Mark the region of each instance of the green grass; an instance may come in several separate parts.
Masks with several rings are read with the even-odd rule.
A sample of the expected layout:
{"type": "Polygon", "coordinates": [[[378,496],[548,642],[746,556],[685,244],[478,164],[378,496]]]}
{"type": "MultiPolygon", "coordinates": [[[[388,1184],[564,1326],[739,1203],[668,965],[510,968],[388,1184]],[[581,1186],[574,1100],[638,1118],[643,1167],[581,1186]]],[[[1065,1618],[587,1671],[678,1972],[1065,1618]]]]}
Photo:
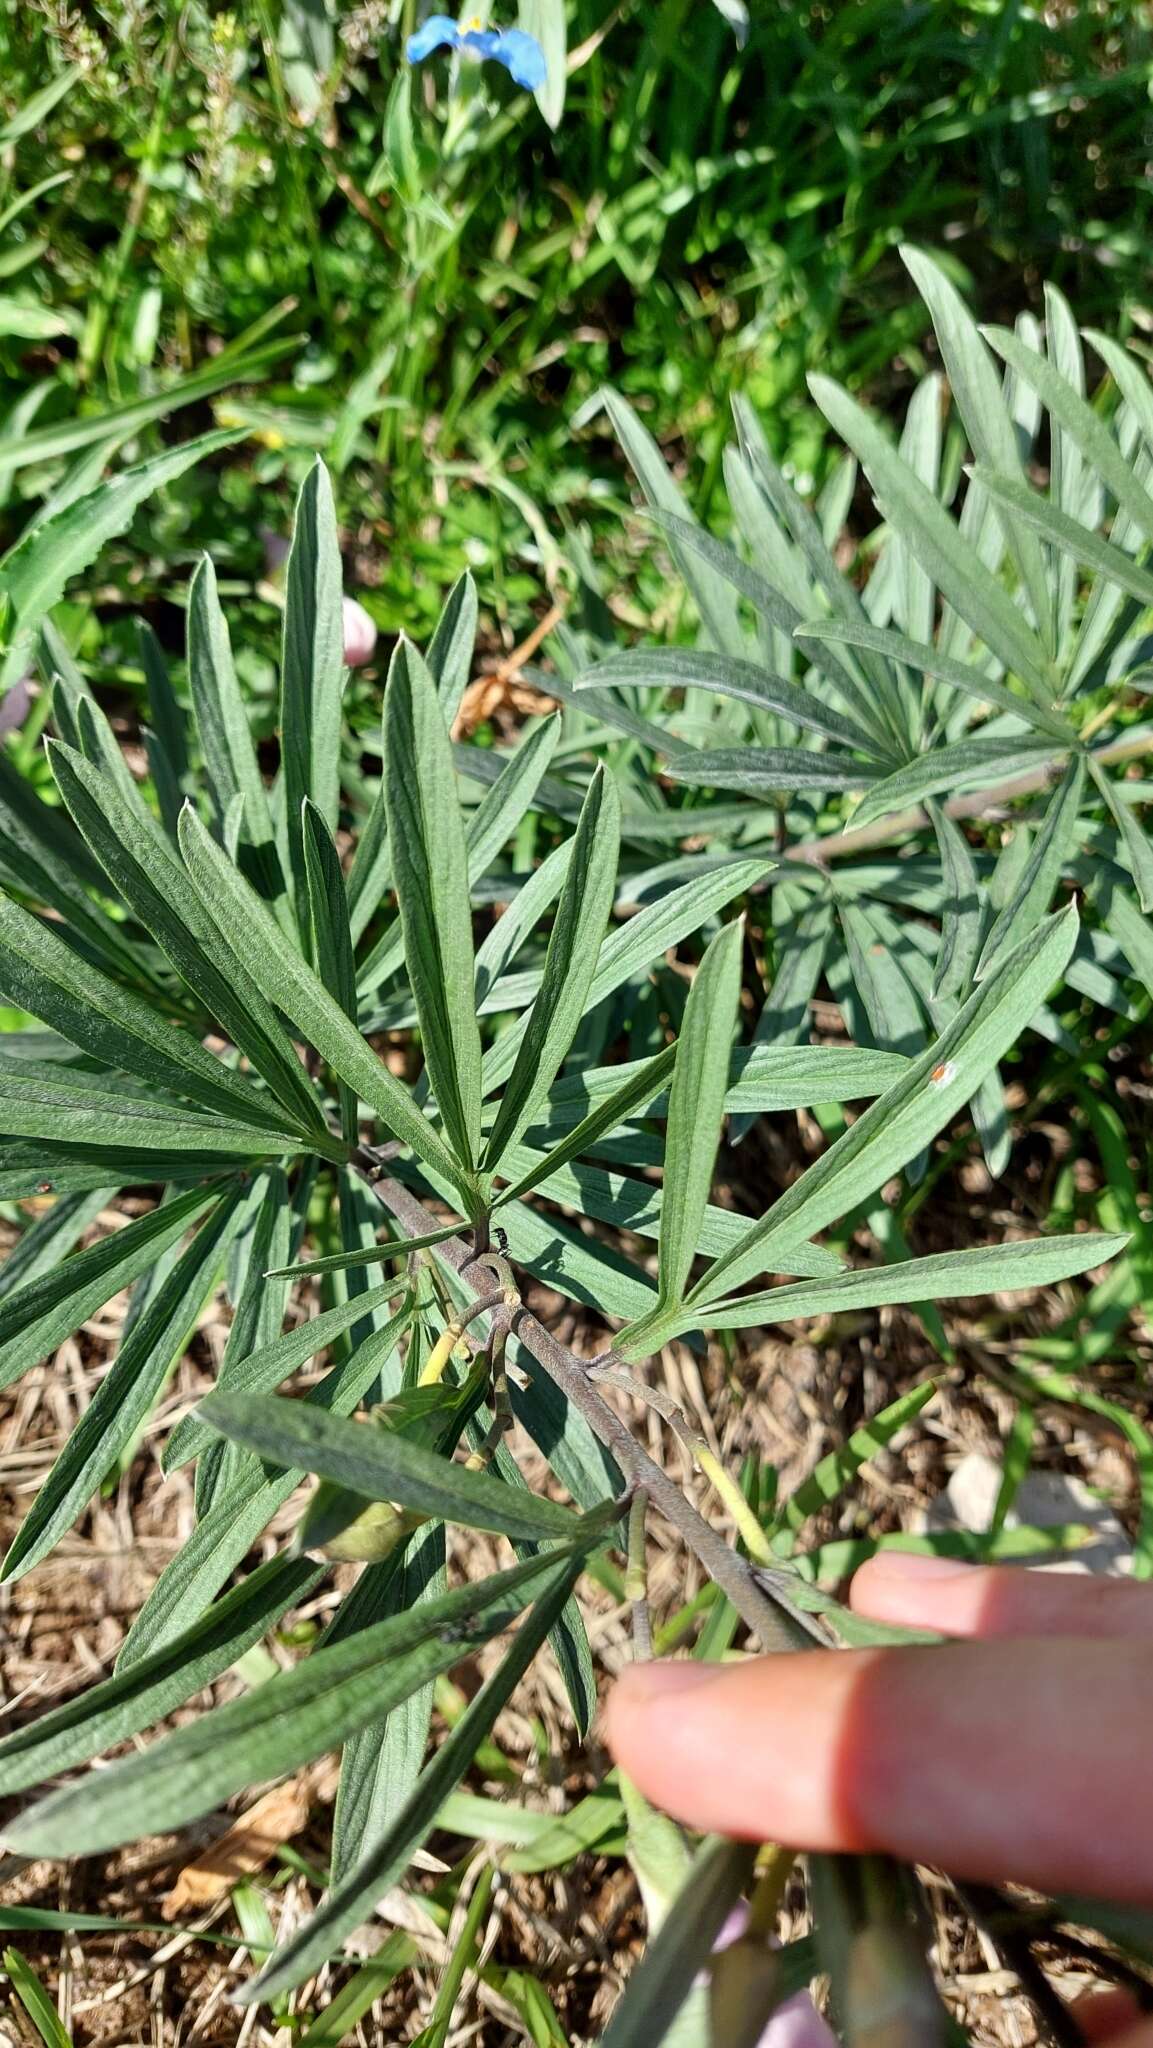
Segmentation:
{"type": "MultiPolygon", "coordinates": [[[[321,75],[285,60],[265,0],[245,0],[229,14],[165,3],[111,6],[88,22],[48,0],[9,28],[2,89],[10,112],[74,64],[74,83],[15,144],[2,203],[59,177],[4,233],[5,293],[46,310],[56,333],[0,338],[0,407],[10,432],[129,403],[210,367],[222,343],[243,358],[270,344],[259,384],[193,406],[142,439],[205,426],[210,404],[249,425],[255,437],[226,461],[215,492],[172,491],[135,549],[135,602],[152,593],[163,629],[174,578],[208,540],[249,589],[261,573],[260,527],[283,527],[288,495],[317,447],[341,473],[353,567],[382,626],[426,626],[438,591],[466,561],[482,576],[511,632],[582,542],[615,553],[620,457],[602,422],[574,432],[579,410],[606,379],[624,389],[671,452],[690,456],[699,510],[714,510],[730,395],[745,391],[800,475],[821,470],[824,430],[802,389],[811,366],[880,393],[918,368],[925,325],[894,260],[900,237],[947,247],[985,314],[1018,310],[1046,274],[1111,332],[1141,316],[1146,289],[1149,28],[1129,5],[1066,9],[1054,26],[1017,6],[851,0],[818,10],[763,6],[743,52],[717,9],[678,0],[614,9],[572,0],[567,105],[555,133],[501,72],[468,72],[450,105],[444,59],[409,74],[393,9],[334,9],[321,75]]],[[[5,472],[7,539],[63,470],[52,460],[5,472]]]]}

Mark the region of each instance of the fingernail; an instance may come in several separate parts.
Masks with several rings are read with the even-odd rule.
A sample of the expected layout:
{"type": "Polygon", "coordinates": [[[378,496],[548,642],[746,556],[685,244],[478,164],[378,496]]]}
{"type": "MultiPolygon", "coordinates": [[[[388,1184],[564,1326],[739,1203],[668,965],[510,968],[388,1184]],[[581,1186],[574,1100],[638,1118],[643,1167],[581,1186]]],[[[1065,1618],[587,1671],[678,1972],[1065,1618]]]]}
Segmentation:
{"type": "Polygon", "coordinates": [[[653,1703],[672,1696],[693,1691],[715,1680],[724,1668],[720,1665],[687,1659],[644,1662],[632,1665],[622,1674],[619,1682],[627,1685],[631,1701],[644,1704],[653,1703]]]}
{"type": "Polygon", "coordinates": [[[940,1581],[966,1575],[974,1568],[969,1561],[934,1555],[888,1550],[878,1552],[870,1562],[870,1574],[908,1581],[940,1581]]]}

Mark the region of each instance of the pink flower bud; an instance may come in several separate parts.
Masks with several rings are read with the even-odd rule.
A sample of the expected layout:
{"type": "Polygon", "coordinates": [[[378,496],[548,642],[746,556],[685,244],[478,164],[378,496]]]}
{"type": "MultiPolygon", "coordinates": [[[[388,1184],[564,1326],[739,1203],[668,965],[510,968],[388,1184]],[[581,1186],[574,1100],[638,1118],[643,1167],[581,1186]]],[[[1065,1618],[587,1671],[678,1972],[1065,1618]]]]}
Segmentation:
{"type": "Polygon", "coordinates": [[[351,667],[363,665],[371,659],[377,641],[377,628],[370,615],[358,601],[345,595],[342,601],[342,609],[345,663],[351,667]]]}

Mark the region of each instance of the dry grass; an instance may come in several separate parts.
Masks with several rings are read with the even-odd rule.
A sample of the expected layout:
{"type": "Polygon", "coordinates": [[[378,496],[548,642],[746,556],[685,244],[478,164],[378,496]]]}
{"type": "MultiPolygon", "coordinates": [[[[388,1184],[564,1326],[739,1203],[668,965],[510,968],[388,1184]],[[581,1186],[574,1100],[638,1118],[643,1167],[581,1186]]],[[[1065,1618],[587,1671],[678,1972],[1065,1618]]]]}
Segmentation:
{"type": "MultiPolygon", "coordinates": [[[[810,1540],[906,1527],[940,1493],[956,1463],[974,1448],[998,1457],[1014,1404],[996,1379],[998,1349],[1055,1324],[1065,1305],[1056,1294],[980,1307],[981,1320],[950,1322],[960,1362],[943,1370],[913,1316],[899,1309],[815,1323],[700,1360],[678,1345],[661,1356],[663,1388],[733,1469],[752,1449],[776,1466],[786,1493],[861,1420],[931,1370],[941,1375],[934,1406],[863,1474],[851,1498],[825,1514],[810,1540]]],[[[10,1727],[108,1673],[142,1597],[193,1526],[189,1473],[162,1480],[158,1455],[166,1433],[211,1381],[227,1335],[227,1312],[218,1300],[204,1317],[130,1465],[50,1560],[0,1596],[0,1667],[10,1727]]],[[[53,1991],[78,2048],[286,2043],[293,2035],[262,2010],[241,2015],[229,1999],[250,1958],[197,1939],[197,1930],[239,1931],[227,1891],[183,1932],[20,1936],[20,1947],[53,1991]]],[[[632,1875],[621,1860],[588,1855],[551,1874],[499,1879],[489,1934],[494,1959],[530,1968],[546,1985],[574,2045],[594,2040],[639,1949],[642,1927],[632,1875]]],[[[0,1535],[9,1536],[114,1356],[127,1301],[119,1296],[46,1363],[0,1399],[0,1535]]],[[[181,1834],[68,1866],[2,1866],[3,1901],[158,1922],[181,1871],[206,1851],[237,1817],[222,1813],[181,1834]]],[[[497,1725],[500,1744],[521,1775],[515,1797],[556,1812],[599,1780],[606,1762],[595,1741],[582,1751],[573,1738],[558,1674],[546,1657],[497,1725]]],[[[950,2003],[978,2042],[1024,2048],[1036,2038],[1031,2014],[988,1943],[958,1915],[939,1881],[938,1962],[950,2003]]],[[[918,1225],[918,1250],[985,1240],[1019,1228],[1043,1202],[1049,1167],[1026,1148],[1018,1185],[993,1191],[971,1165],[952,1178],[918,1225]]],[[[308,1775],[290,1856],[269,1855],[257,1879],[280,1935],[309,1912],[328,1853],[335,1771],[324,1767],[308,1775]]],[[[1041,1411],[1039,1463],[1090,1481],[1132,1523],[1139,1499],[1128,1451],[1096,1418],[1054,1406],[1041,1411]]],[[[411,2040],[428,2010],[439,1956],[421,1916],[428,1967],[404,1974],[349,2037],[380,2046],[411,2040]]],[[[499,2048],[525,2038],[500,1995],[472,1981],[461,1999],[453,2043],[499,2048]]],[[[666,1527],[651,1531],[651,1589],[657,1617],[696,1591],[700,1572],[666,1527]]],[[[588,1586],[589,1636],[606,1679],[631,1652],[625,1610],[588,1586]]],[[[669,1471],[701,1495],[684,1453],[655,1414],[620,1393],[614,1396],[669,1471]]],[[[774,1139],[733,1162],[757,1188],[733,1187],[733,1201],[764,1203],[766,1182],[786,1179],[795,1165],[774,1139]]],[[[355,1946],[367,1955],[435,1880],[435,1868],[414,1871],[355,1946]]],[[[299,2016],[319,2011],[348,1972],[328,1969],[290,2003],[299,2016]]],[[[477,1576],[496,1560],[490,1538],[455,1542],[454,1568],[477,1576]]],[[[349,1583],[353,1568],[341,1567],[308,1612],[323,1618],[349,1583]]],[[[262,1539],[261,1555],[272,1552],[295,1518],[292,1503],[262,1539]]],[[[457,1860],[466,1845],[442,1836],[422,1863],[457,1860]]],[[[0,2041],[30,2039],[16,2015],[0,2022],[0,2041]]],[[[1082,1988],[1083,1964],[1057,1966],[1066,1991],[1082,1988]]],[[[232,1673],[211,1689],[214,1701],[233,1695],[244,1682],[232,1673]]],[[[471,1787],[508,1798],[508,1786],[475,1773],[471,1787]]],[[[533,1306],[555,1318],[562,1305],[541,1291],[533,1306]]],[[[518,1460],[531,1466],[532,1446],[516,1443],[518,1460]]],[[[118,1216],[103,1215],[93,1232],[117,1227],[118,1216]]],[[[478,1675],[465,1669],[456,1680],[470,1690],[478,1675]]],[[[816,1140],[798,1120],[802,1148],[816,1140]]]]}

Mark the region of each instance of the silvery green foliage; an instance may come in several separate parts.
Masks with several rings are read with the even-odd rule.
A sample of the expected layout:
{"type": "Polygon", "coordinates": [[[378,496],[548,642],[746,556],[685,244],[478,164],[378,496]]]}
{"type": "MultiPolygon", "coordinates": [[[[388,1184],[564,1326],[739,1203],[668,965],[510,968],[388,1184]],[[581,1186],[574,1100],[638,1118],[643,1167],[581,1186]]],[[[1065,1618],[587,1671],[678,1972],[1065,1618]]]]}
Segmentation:
{"type": "MultiPolygon", "coordinates": [[[[195,1818],[231,1795],[344,1744],[331,1891],[252,1994],[284,1991],[337,1949],[409,1864],[535,1653],[550,1641],[582,1729],[594,1703],[592,1667],[575,1588],[588,1553],[613,1542],[643,1455],[597,1439],[604,1400],[520,1301],[533,1279],[614,1326],[617,1367],[676,1336],[901,1302],[918,1304],[1070,1278],[1122,1250],[1122,1236],[1059,1236],[849,1269],[821,1238],[971,1113],[995,1167],[1010,1143],[997,1065],[1030,1030],[1061,1042],[1053,994],[1070,985],[1125,1011],[1152,965],[1150,848],[1109,762],[1136,750],[1129,683],[1142,664],[1153,403],[1138,363],[1096,337],[1120,390],[1114,408],[1088,408],[1076,329],[1054,295],[1047,332],[980,337],[936,265],[910,257],[937,328],[956,413],[934,377],[915,393],[899,451],[855,400],[818,381],[816,396],[867,472],[885,523],[863,588],[833,558],[853,472],[816,516],[792,493],[746,405],[727,469],[739,545],[715,542],[691,521],[646,434],[618,398],[611,413],[702,622],[699,647],[608,653],[574,631],[560,647],[577,686],[541,678],[563,704],[502,752],[451,740],[472,663],[478,600],[467,577],[451,594],[429,647],[397,644],[384,695],[379,786],[366,779],[344,718],[340,565],[331,489],[320,465],[302,488],[288,573],[276,778],[258,761],[210,563],[189,590],[186,693],[146,639],[151,792],[133,780],[91,686],[43,615],[85,552],[78,524],[30,536],[9,594],[17,641],[41,624],[40,670],[52,693],[50,802],[0,760],[0,992],[39,1021],[0,1049],[0,1197],[52,1196],[0,1283],[0,1384],[12,1383],[125,1286],[132,1302],[117,1358],[28,1511],[3,1568],[10,1580],[40,1565],[137,1441],[203,1307],[223,1284],[234,1314],[215,1392],[168,1437],[167,1468],[196,1460],[196,1530],[147,1598],[111,1679],[0,1742],[0,1790],[30,1790],[149,1729],[218,1676],[321,1583],[331,1553],[366,1565],[316,1649],[264,1686],[31,1805],[7,1835],[21,1854],[87,1853],[195,1818]],[[832,1102],[859,1106],[839,1138],[760,1216],[712,1202],[718,1144],[759,1117],[832,1102]],[[1034,772],[1032,808],[996,862],[961,830],[947,799],[1034,772]],[[511,1644],[447,1741],[425,1761],[434,1680],[517,1623],[511,1644]],[[510,1546],[506,1565],[479,1586],[446,1579],[444,1524],[488,1530],[510,1546]],[[307,1472],[321,1481],[296,1542],[236,1584],[232,1576],[307,1472]],[[515,1415],[574,1506],[530,1493],[501,1439],[515,1415]],[[155,1190],[155,1204],[115,1235],[76,1249],[96,1211],[127,1186],[155,1190]],[[808,1005],[823,976],[843,1009],[852,1043],[811,1044],[808,1005]],[[738,1005],[750,937],[772,976],[750,1041],[738,1005]],[[899,831],[822,862],[842,824],[874,827],[923,804],[899,831]],[[1043,408],[1054,454],[1046,493],[1028,479],[1043,408]],[[317,1288],[316,1317],[288,1313],[317,1288]]],[[[798,1530],[924,1402],[917,1388],[763,1520],[794,1631],[812,1630],[791,1550],[798,1530]]],[[[651,1964],[671,2020],[701,1957],[677,1940],[651,1964]]],[[[719,1926],[746,1871],[716,1855],[703,1864],[719,1926]]],[[[755,1574],[717,1539],[706,1564],[761,1605],[755,1574]]],[[[829,1913],[854,1914],[826,1872],[829,1913]]],[[[853,1898],[899,1898],[879,1877],[853,1898]]]]}
{"type": "MultiPolygon", "coordinates": [[[[667,774],[693,790],[698,827],[711,852],[769,842],[783,851],[753,934],[761,939],[770,980],[754,1042],[779,1047],[807,1036],[810,999],[824,976],[859,1043],[915,1056],[939,1034],[962,992],[1071,891],[1083,892],[1089,914],[1068,969],[1068,984],[1120,1016],[1137,1016],[1153,982],[1153,849],[1139,813],[1146,786],[1126,780],[1123,766],[1148,757],[1153,730],[1143,719],[1153,578],[1143,564],[1153,532],[1153,391],[1141,359],[1095,331],[1084,338],[1107,373],[1100,403],[1089,403],[1084,342],[1059,291],[1046,292],[1046,327],[978,330],[940,261],[910,248],[905,259],[926,303],[942,365],[915,388],[898,441],[872,412],[825,377],[812,378],[812,394],[847,450],[814,511],[795,494],[747,400],[735,401],[735,440],[725,459],[734,538],[723,543],[697,525],[645,429],[616,393],[604,398],[657,530],[692,596],[701,625],[696,648],[608,650],[588,635],[568,637],[569,685],[597,720],[643,739],[667,774]],[[883,523],[860,556],[846,560],[840,539],[860,467],[883,523]],[[996,834],[974,849],[955,821],[990,811],[1024,793],[998,860],[996,834]]],[[[1004,1171],[1009,1142],[1000,1089],[987,1081],[971,1100],[991,1171],[1004,1171]]],[[[1042,1006],[1033,1022],[1056,1045],[1070,1045],[1054,1015],[1042,1006]]]]}

